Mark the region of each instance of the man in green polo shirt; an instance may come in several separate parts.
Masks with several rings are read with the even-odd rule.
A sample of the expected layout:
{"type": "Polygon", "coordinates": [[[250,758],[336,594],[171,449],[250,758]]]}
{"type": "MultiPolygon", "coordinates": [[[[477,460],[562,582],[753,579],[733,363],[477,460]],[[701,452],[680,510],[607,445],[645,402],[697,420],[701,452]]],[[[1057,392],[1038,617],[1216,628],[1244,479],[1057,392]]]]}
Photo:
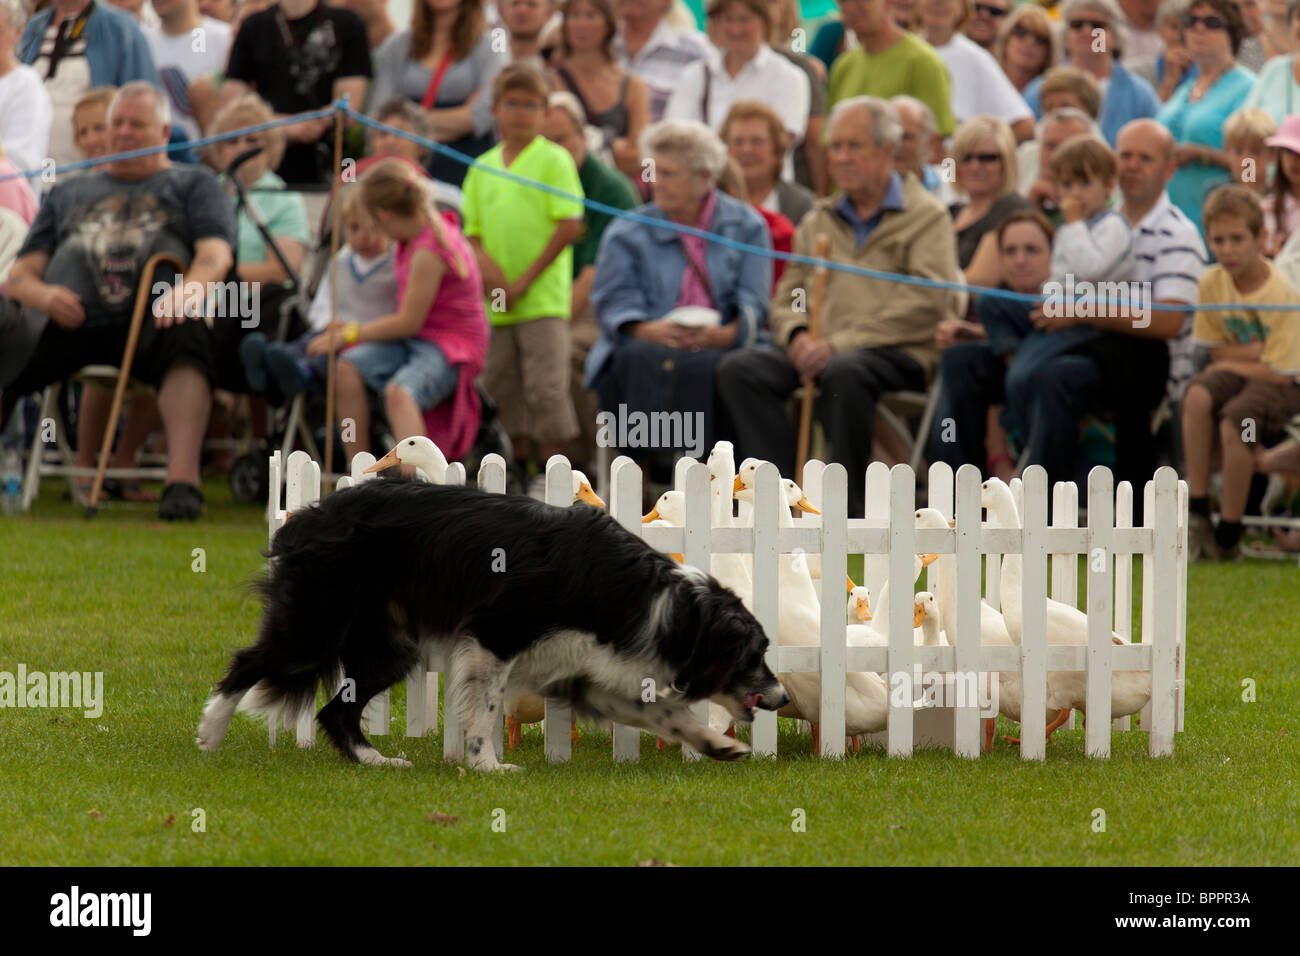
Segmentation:
{"type": "Polygon", "coordinates": [[[835,60],[829,76],[829,104],[860,95],[869,95],[888,100],[900,94],[910,95],[927,104],[935,115],[937,132],[945,138],[954,132],[956,124],[951,107],[951,78],[945,63],[935,50],[921,38],[899,29],[888,12],[888,0],[838,0],[845,28],[856,34],[860,47],[844,53],[835,60]]]}

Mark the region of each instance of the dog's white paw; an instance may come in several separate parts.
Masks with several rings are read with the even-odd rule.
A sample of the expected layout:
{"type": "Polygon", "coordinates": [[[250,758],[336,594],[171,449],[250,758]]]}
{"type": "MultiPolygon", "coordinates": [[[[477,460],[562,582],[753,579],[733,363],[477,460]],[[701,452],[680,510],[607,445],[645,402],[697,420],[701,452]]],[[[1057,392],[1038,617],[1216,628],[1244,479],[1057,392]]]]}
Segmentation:
{"type": "Polygon", "coordinates": [[[410,761],[396,757],[385,757],[373,748],[358,748],[357,755],[359,762],[372,766],[387,766],[401,768],[410,768],[414,765],[410,761]]]}
{"type": "Polygon", "coordinates": [[[727,761],[739,759],[751,754],[751,747],[743,742],[729,737],[722,737],[717,741],[710,741],[702,751],[705,755],[713,759],[727,761]]]}
{"type": "Polygon", "coordinates": [[[497,772],[520,771],[524,768],[518,765],[507,763],[482,763],[472,765],[471,769],[482,773],[497,772]]]}

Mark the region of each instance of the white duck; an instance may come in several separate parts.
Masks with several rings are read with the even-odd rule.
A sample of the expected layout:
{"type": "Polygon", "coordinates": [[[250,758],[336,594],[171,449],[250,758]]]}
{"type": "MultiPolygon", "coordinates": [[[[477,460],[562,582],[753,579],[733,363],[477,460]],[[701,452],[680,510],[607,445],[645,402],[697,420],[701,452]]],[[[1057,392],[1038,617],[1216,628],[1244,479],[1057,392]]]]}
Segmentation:
{"type": "MultiPolygon", "coordinates": [[[[939,554],[935,565],[936,581],[935,589],[941,626],[953,627],[956,619],[956,558],[954,554],[939,554]]],[[[980,605],[980,632],[982,644],[1009,646],[1014,644],[1003,615],[981,598],[980,605]]],[[[1021,719],[1022,682],[1020,672],[999,672],[999,712],[1018,723],[1021,719]]],[[[946,529],[954,526],[941,512],[933,508],[922,508],[915,513],[915,525],[917,529],[946,529]]],[[[996,720],[989,717],[985,723],[984,750],[991,749],[996,720]]],[[[1045,723],[1055,719],[1058,715],[1054,709],[1045,714],[1045,723]]],[[[997,526],[995,517],[988,525],[997,526]]]]}
{"type": "MultiPolygon", "coordinates": [[[[1086,671],[1057,672],[1048,673],[1047,708],[1060,710],[1056,719],[1047,726],[1047,738],[1066,721],[1072,708],[1086,711],[1086,671]]],[[[1000,596],[1007,628],[1011,639],[1017,644],[1021,643],[1023,628],[1022,592],[1023,584],[1023,555],[1014,553],[1005,554],[1002,564],[1000,596]]],[[[1047,598],[1046,603],[1047,643],[1061,645],[1088,645],[1088,619],[1085,613],[1072,606],[1047,598]]],[[[1119,671],[1112,674],[1111,718],[1118,718],[1138,712],[1149,701],[1151,694],[1151,674],[1141,671],[1119,671]]],[[[1003,527],[1020,528],[1020,520],[1010,488],[998,478],[992,478],[982,484],[981,503],[1003,527]]],[[[1112,641],[1117,644],[1127,643],[1112,631],[1112,641]]]]}
{"type": "MultiPolygon", "coordinates": [[[[405,464],[417,468],[417,476],[436,484],[445,484],[448,461],[434,442],[425,436],[412,436],[397,443],[386,455],[364,470],[366,474],[378,472],[394,466],[405,464]]],[[[572,470],[573,503],[580,501],[604,509],[605,504],[594,491],[585,474],[578,470],[572,470]]]]}
{"type": "MultiPolygon", "coordinates": [[[[778,643],[783,646],[820,646],[820,604],[805,564],[796,561],[797,555],[781,554],[779,569],[779,604],[778,643]]],[[[846,676],[845,733],[851,737],[880,730],[886,725],[889,702],[888,688],[884,680],[875,673],[849,672],[846,676]]],[[[792,699],[791,705],[779,712],[781,716],[797,717],[813,723],[814,751],[819,751],[820,695],[820,675],[813,673],[785,673],[778,675],[792,699]]],[[[790,508],[811,509],[811,505],[795,482],[783,478],[782,487],[785,502],[790,508]]],[[[747,469],[743,464],[737,482],[736,498],[752,504],[754,467],[747,469]]],[[[778,508],[779,527],[794,527],[793,519],[788,509],[778,508]]]]}

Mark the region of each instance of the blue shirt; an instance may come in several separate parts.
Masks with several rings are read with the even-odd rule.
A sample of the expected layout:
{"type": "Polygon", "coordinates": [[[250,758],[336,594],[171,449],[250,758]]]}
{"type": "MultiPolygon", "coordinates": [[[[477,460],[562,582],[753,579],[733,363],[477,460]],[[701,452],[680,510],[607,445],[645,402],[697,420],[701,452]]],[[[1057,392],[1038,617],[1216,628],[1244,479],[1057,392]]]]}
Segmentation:
{"type": "Polygon", "coordinates": [[[900,211],[904,208],[902,180],[895,170],[891,174],[883,197],[875,213],[865,220],[860,217],[854,204],[847,194],[842,195],[833,207],[835,211],[853,230],[859,251],[879,224],[884,210],[900,211]]]}
{"type": "MultiPolygon", "coordinates": [[[[1156,119],[1168,128],[1178,144],[1192,144],[1222,149],[1224,141],[1223,126],[1229,116],[1246,102],[1255,85],[1256,75],[1238,65],[1224,73],[1196,103],[1191,102],[1189,97],[1193,82],[1185,79],[1159,112],[1156,119]]],[[[1202,163],[1189,163],[1179,167],[1167,187],[1170,201],[1202,230],[1202,201],[1208,189],[1230,181],[1230,173],[1221,167],[1202,163]]]]}

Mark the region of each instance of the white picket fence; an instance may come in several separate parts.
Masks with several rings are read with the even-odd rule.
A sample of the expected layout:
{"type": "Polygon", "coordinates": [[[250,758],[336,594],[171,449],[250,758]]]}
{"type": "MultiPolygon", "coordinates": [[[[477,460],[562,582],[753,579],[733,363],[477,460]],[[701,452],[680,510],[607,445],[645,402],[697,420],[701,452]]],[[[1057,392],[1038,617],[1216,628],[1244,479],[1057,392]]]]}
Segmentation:
{"type": "MultiPolygon", "coordinates": [[[[1109,470],[1095,467],[1089,477],[1088,526],[1078,526],[1078,488],[1072,483],[1056,483],[1049,526],[1046,473],[1036,465],[1011,484],[1021,516],[1022,529],[982,528],[978,468],[930,467],[927,504],[957,522],[955,529],[916,530],[915,477],[909,466],[873,463],[866,473],[866,518],[847,519],[847,473],[841,465],[809,461],[800,485],[823,515],[795,518],[793,529],[778,527],[779,475],[770,463],[757,469],[753,527],[711,528],[708,468],[690,458],[679,461],[675,477],[687,505],[684,529],[641,525],[642,474],[631,460],[621,456],[611,465],[609,509],[616,521],[660,551],[681,553],[689,565],[708,568],[711,553],[753,554],[753,612],[771,638],[766,663],[776,673],[821,673],[821,756],[842,756],[845,751],[845,673],[875,671],[910,684],[913,674],[967,675],[1016,670],[1023,676],[1023,714],[1045,712],[1047,671],[1086,671],[1087,727],[1084,746],[1089,756],[1109,757],[1112,730],[1129,731],[1130,718],[1110,719],[1112,671],[1143,671],[1151,674],[1152,697],[1139,716],[1151,756],[1172,754],[1175,732],[1183,729],[1187,561],[1186,556],[1187,489],[1171,468],[1161,468],[1144,488],[1144,526],[1132,526],[1132,490],[1126,481],[1115,488],[1109,470]],[[865,583],[876,596],[888,580],[892,594],[910,594],[915,553],[955,554],[957,571],[957,620],[942,622],[952,646],[924,647],[914,645],[911,601],[890,601],[889,647],[848,646],[845,637],[845,579],[848,554],[865,554],[865,583]],[[821,646],[778,647],[778,555],[799,552],[821,555],[821,646]],[[980,559],[985,561],[984,600],[998,608],[1000,555],[1023,553],[1023,643],[1013,647],[980,644],[980,559]],[[1087,554],[1088,644],[1050,647],[1046,642],[1047,555],[1052,554],[1051,598],[1074,606],[1078,595],[1077,555],[1087,554]],[[1142,622],[1140,641],[1131,642],[1133,556],[1141,556],[1142,622]],[[1112,644],[1111,629],[1128,643],[1112,644]]],[[[908,756],[917,745],[940,745],[969,758],[981,753],[981,712],[977,699],[925,710],[902,704],[920,693],[917,686],[892,696],[887,729],[874,736],[892,756],[908,756]]],[[[281,465],[278,452],[271,459],[270,535],[284,523],[285,515],[319,498],[320,469],[304,451],[291,454],[284,474],[285,510],[280,510],[281,465]]],[[[419,737],[437,729],[438,676],[446,664],[433,651],[407,681],[406,736],[419,737]]],[[[569,708],[563,702],[546,700],[545,753],[550,762],[570,759],[569,708]]],[[[547,464],[547,502],[561,507],[572,504],[571,468],[559,455],[547,464]]],[[[751,728],[751,743],[757,755],[777,755],[777,716],[760,710],[751,728]]],[[[1020,725],[1021,757],[1041,760],[1046,754],[1045,725],[1032,719],[1020,725]]],[[[490,454],[479,469],[478,486],[494,493],[505,492],[505,461],[490,454]]],[[[614,725],[613,759],[637,760],[640,730],[614,725]]],[[[367,707],[367,732],[382,735],[390,730],[387,692],[367,707]]],[[[448,712],[442,748],[447,759],[463,758],[463,733],[448,712]]],[[[372,477],[361,473],[375,458],[359,454],[339,488],[372,477]]],[[[295,729],[301,747],[314,742],[313,715],[303,714],[295,729]]],[[[464,484],[463,466],[451,464],[446,483],[464,484]]],[[[692,708],[698,720],[707,720],[707,703],[692,708]]],[[[700,755],[684,746],[685,760],[700,755]]]]}

